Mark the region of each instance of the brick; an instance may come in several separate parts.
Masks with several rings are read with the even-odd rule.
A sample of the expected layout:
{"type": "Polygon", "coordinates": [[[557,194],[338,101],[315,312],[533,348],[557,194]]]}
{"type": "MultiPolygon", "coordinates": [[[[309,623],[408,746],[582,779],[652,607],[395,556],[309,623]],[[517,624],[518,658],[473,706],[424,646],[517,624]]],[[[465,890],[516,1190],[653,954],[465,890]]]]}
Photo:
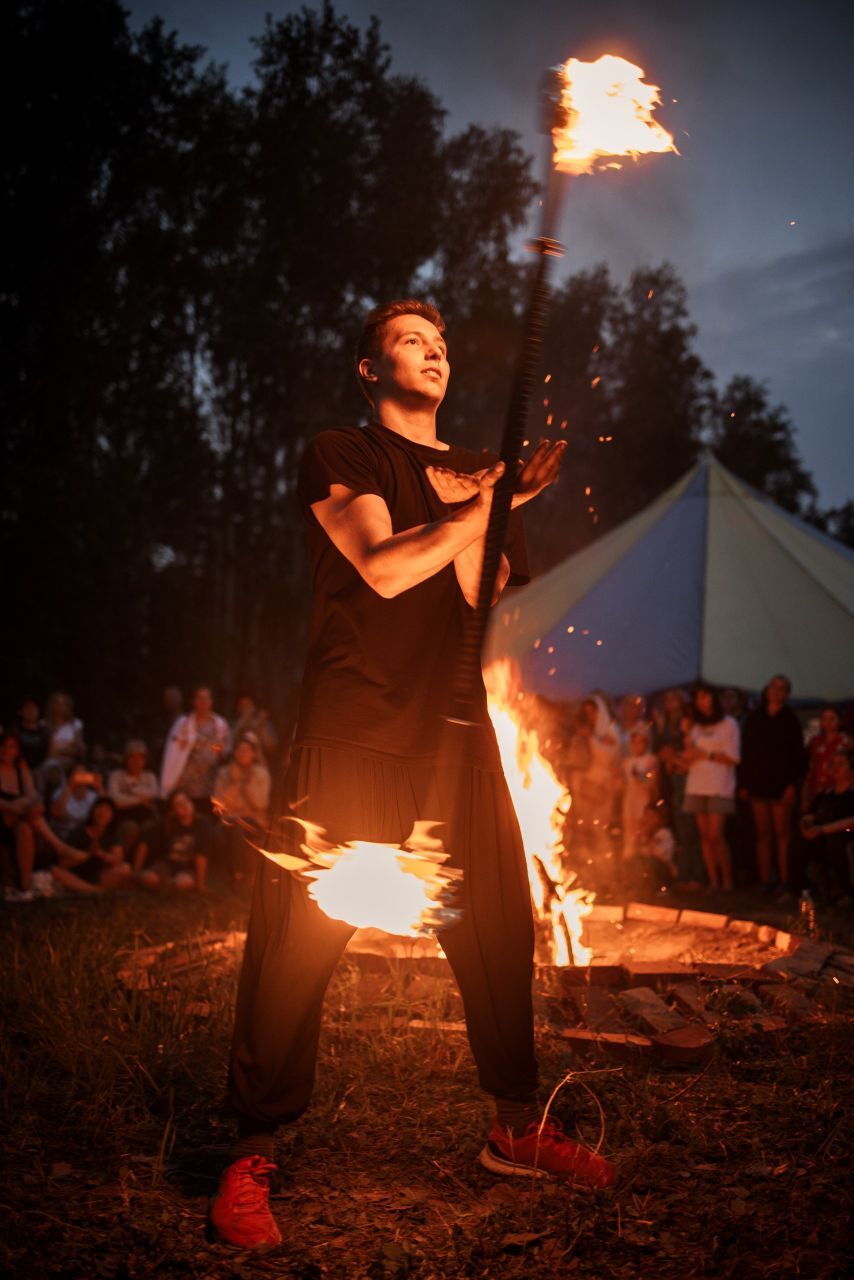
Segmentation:
{"type": "Polygon", "coordinates": [[[833,950],[828,962],[836,969],[844,971],[854,975],[854,954],[847,951],[833,950]]]}
{"type": "Polygon", "coordinates": [[[692,1023],[652,1037],[653,1049],[655,1056],[674,1065],[693,1065],[707,1061],[714,1049],[715,1038],[707,1029],[692,1023]]]}
{"type": "Polygon", "coordinates": [[[776,949],[787,953],[792,950],[798,945],[799,939],[794,935],[789,932],[780,930],[775,930],[774,945],[776,949]]]}
{"type": "Polygon", "coordinates": [[[778,931],[775,926],[761,925],[758,928],[758,940],[763,943],[774,943],[778,931]]]}
{"type": "Polygon", "coordinates": [[[779,1035],[787,1029],[787,1022],[785,1018],[772,1014],[761,1013],[752,1015],[745,1024],[749,1030],[764,1035],[772,1036],[779,1035]]]}
{"type": "Polygon", "coordinates": [[[748,964],[742,964],[706,962],[697,962],[693,967],[695,972],[703,978],[719,981],[728,982],[738,981],[743,982],[767,981],[767,974],[759,968],[748,964]]]}
{"type": "Polygon", "coordinates": [[[688,1024],[684,1017],[665,1003],[657,993],[648,987],[637,987],[623,992],[618,996],[618,1001],[623,1011],[639,1023],[646,1033],[657,1035],[684,1027],[688,1024]]]}
{"type": "Polygon", "coordinates": [[[766,971],[779,972],[791,977],[802,976],[814,976],[819,973],[832,954],[832,947],[806,939],[793,951],[766,963],[763,967],[766,971]]]}
{"type": "Polygon", "coordinates": [[[729,916],[693,909],[684,909],[679,916],[679,925],[717,929],[723,929],[728,925],[729,916]]]}
{"type": "Polygon", "coordinates": [[[847,969],[840,968],[832,964],[827,964],[822,971],[822,977],[830,980],[836,985],[847,989],[854,988],[854,973],[847,969]]]}
{"type": "Polygon", "coordinates": [[[628,987],[648,986],[659,984],[670,985],[678,980],[691,978],[693,972],[691,967],[677,961],[669,960],[647,961],[634,960],[624,962],[622,967],[625,972],[628,987]]]}
{"type": "Polygon", "coordinates": [[[605,988],[597,987],[575,988],[570,994],[569,999],[581,1022],[592,1030],[600,1031],[619,1032],[622,1028],[612,997],[605,988]]]}
{"type": "Polygon", "coordinates": [[[676,924],[680,914],[677,908],[634,902],[626,906],[625,915],[626,919],[648,921],[663,924],[676,924]]]}
{"type": "Polygon", "coordinates": [[[579,986],[625,987],[626,977],[623,965],[594,960],[588,965],[582,966],[564,966],[554,971],[563,988],[569,989],[579,986]]]}
{"type": "Polygon", "coordinates": [[[619,1061],[635,1061],[642,1060],[652,1057],[653,1043],[648,1037],[632,1033],[616,1033],[592,1031],[586,1028],[574,1028],[562,1031],[561,1035],[576,1052],[588,1054],[600,1054],[619,1061]]]}
{"type": "Polygon", "coordinates": [[[750,936],[758,932],[759,927],[754,921],[738,919],[730,919],[727,926],[732,931],[741,934],[750,936]]]}
{"type": "Polygon", "coordinates": [[[763,1001],[775,1012],[784,1016],[792,1022],[813,1016],[817,1011],[816,1006],[801,992],[786,984],[781,983],[765,986],[760,986],[758,992],[763,1001]]]}
{"type": "Polygon", "coordinates": [[[763,1005],[748,985],[740,983],[731,983],[717,989],[710,995],[711,1006],[727,1017],[738,1019],[751,1016],[758,1013],[762,1013],[763,1005]]]}
{"type": "Polygon", "coordinates": [[[621,905],[617,905],[594,903],[591,910],[585,918],[586,921],[615,923],[619,923],[623,921],[625,914],[625,908],[621,905]]]}
{"type": "Polygon", "coordinates": [[[682,1014],[699,1019],[710,1025],[716,1021],[714,1015],[706,1009],[703,994],[694,982],[680,982],[671,988],[668,994],[676,1007],[682,1014]]]}

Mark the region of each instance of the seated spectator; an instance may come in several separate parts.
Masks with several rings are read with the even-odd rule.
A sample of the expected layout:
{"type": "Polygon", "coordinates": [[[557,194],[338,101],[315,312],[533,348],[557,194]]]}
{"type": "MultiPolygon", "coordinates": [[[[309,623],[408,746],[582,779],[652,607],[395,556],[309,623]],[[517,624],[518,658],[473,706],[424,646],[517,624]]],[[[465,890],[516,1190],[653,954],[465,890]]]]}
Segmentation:
{"type": "Polygon", "coordinates": [[[212,694],[207,686],[199,686],[194,693],[193,711],[177,720],[170,731],[164,754],[160,783],[162,796],[169,795],[178,788],[190,796],[198,812],[205,816],[211,815],[211,801],[217,769],[230,749],[230,732],[226,721],[214,712],[212,694]]]}
{"type": "Polygon", "coordinates": [[[623,788],[622,806],[623,852],[624,858],[632,855],[643,817],[650,804],[654,806],[659,797],[658,760],[650,750],[648,733],[645,727],[637,725],[629,734],[629,754],[622,760],[623,788]]]}
{"type": "Polygon", "coordinates": [[[832,789],[835,781],[833,762],[837,753],[850,751],[852,746],[851,738],[843,730],[839,709],[827,704],[820,714],[819,731],[810,741],[808,749],[808,768],[802,791],[802,807],[804,812],[809,812],[817,796],[832,789]]]}
{"type": "Polygon", "coordinates": [[[191,798],[186,791],[178,789],[169,797],[163,818],[143,828],[135,853],[134,866],[143,887],[154,889],[169,887],[184,890],[195,889],[204,893],[208,863],[212,841],[212,828],[210,820],[198,814],[191,798]]]}
{"type": "Polygon", "coordinates": [[[34,775],[47,758],[50,738],[45,721],[41,718],[39,705],[36,699],[30,696],[25,696],[19,707],[14,720],[14,729],[19,739],[22,757],[34,775]]]}
{"type": "Polygon", "coordinates": [[[46,725],[49,736],[47,757],[42,766],[45,795],[62,782],[74,765],[84,759],[86,750],[83,735],[83,723],[74,716],[73,702],[69,694],[58,690],[50,696],[47,706],[46,725]]]}
{"type": "Polygon", "coordinates": [[[112,771],[108,778],[107,794],[116,808],[122,842],[126,851],[133,847],[142,827],[156,817],[158,792],[158,782],[154,773],[146,769],[147,751],[145,742],[140,739],[131,739],[125,745],[123,767],[112,771]]]}
{"type": "Polygon", "coordinates": [[[50,820],[53,830],[64,842],[76,828],[87,821],[94,802],[103,791],[103,785],[99,776],[91,771],[84,764],[73,765],[66,782],[55,789],[51,797],[50,812],[50,820]]]}
{"type": "Polygon", "coordinates": [[[266,831],[267,825],[270,791],[270,772],[260,758],[260,745],[255,734],[246,730],[236,743],[233,760],[219,769],[216,780],[214,798],[217,810],[224,817],[228,866],[235,881],[241,881],[254,866],[258,846],[266,831]]]}
{"type": "Polygon", "coordinates": [[[810,812],[804,815],[801,822],[801,832],[804,838],[814,846],[814,852],[809,860],[815,864],[820,891],[827,900],[841,906],[850,906],[852,894],[852,853],[854,849],[854,770],[849,752],[839,752],[831,760],[832,786],[816,797],[810,812]]]}
{"type": "Polygon", "coordinates": [[[270,720],[268,711],[258,707],[251,696],[244,694],[236,700],[236,717],[231,727],[232,741],[235,745],[245,733],[252,733],[257,737],[259,748],[259,759],[263,762],[269,761],[276,751],[278,744],[278,734],[270,720]]]}
{"type": "Polygon", "coordinates": [[[58,854],[66,849],[64,843],[50,828],[44,818],[44,810],[36,790],[31,770],[21,755],[20,744],[13,731],[0,734],[0,852],[11,855],[14,884],[10,896],[18,898],[32,896],[32,876],[40,851],[48,847],[58,854]]]}
{"type": "Polygon", "coordinates": [[[88,818],[72,832],[67,842],[68,847],[60,855],[52,871],[54,879],[65,889],[84,894],[99,894],[126,884],[133,873],[131,867],[124,857],[124,851],[119,837],[114,804],[108,798],[101,796],[95,800],[88,818]]]}
{"type": "Polygon", "coordinates": [[[655,892],[671,887],[676,877],[675,840],[673,833],[666,825],[663,806],[651,804],[644,810],[627,863],[627,874],[631,888],[655,892]]]}

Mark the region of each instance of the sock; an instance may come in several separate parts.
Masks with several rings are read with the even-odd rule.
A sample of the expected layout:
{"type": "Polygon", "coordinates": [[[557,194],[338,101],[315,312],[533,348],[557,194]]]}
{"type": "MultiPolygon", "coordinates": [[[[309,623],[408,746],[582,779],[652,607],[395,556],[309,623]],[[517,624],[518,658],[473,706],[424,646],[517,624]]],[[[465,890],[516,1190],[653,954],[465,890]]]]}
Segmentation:
{"type": "Polygon", "coordinates": [[[518,1138],[524,1136],[530,1123],[538,1124],[542,1117],[542,1111],[536,1101],[527,1101],[515,1099],[507,1099],[495,1098],[496,1110],[498,1122],[504,1130],[510,1130],[513,1137],[518,1138]]]}
{"type": "Polygon", "coordinates": [[[274,1163],[275,1157],[275,1136],[274,1131],[259,1131],[257,1123],[245,1123],[240,1121],[238,1127],[238,1137],[231,1149],[229,1156],[229,1163],[251,1156],[260,1156],[274,1163]]]}

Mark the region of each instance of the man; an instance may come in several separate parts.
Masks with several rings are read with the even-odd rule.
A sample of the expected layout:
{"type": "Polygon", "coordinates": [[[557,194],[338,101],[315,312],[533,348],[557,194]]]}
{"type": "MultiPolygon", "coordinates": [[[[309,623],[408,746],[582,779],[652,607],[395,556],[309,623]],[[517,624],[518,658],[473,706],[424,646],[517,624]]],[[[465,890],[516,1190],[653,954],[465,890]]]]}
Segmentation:
{"type": "MultiPolygon", "coordinates": [[[[323,432],[307,449],[298,481],[313,571],[313,607],[307,660],[288,786],[289,801],[300,817],[322,825],[334,843],[355,839],[400,844],[418,819],[440,821],[451,864],[463,870],[459,922],[441,932],[441,941],[463,996],[468,1032],[482,1088],[495,1100],[496,1118],[480,1161],[495,1172],[566,1175],[595,1186],[609,1185],[615,1175],[610,1164],[568,1140],[550,1123],[540,1133],[532,1018],[533,925],[524,853],[481,687],[472,727],[449,726],[445,719],[466,619],[477,599],[485,537],[494,487],[504,468],[438,440],[435,418],[448,384],[449,367],[441,317],[430,304],[408,300],[389,304],[368,316],[357,350],[357,374],[373,410],[370,426],[323,432]]],[[[265,858],[258,874],[238,995],[228,1097],[239,1119],[239,1138],[212,1205],[211,1222],[224,1240],[245,1247],[279,1242],[281,1236],[267,1204],[274,1131],[306,1110],[312,1090],[323,993],[353,929],[324,915],[299,881],[265,858]]],[[[543,441],[518,478],[513,505],[532,499],[556,478],[563,447],[543,441]]],[[[517,516],[496,582],[496,600],[508,581],[527,579],[517,516]]]]}

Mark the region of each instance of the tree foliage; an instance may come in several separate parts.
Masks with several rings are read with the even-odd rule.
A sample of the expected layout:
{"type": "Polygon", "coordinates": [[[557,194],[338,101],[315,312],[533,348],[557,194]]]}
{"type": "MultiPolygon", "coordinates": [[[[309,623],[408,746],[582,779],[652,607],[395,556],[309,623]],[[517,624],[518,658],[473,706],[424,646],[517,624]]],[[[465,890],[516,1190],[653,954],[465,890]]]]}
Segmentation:
{"type": "MultiPolygon", "coordinates": [[[[222,71],[155,21],[133,35],[118,0],[11,0],[0,15],[8,119],[15,121],[2,152],[0,326],[3,581],[7,620],[3,703],[12,706],[25,690],[70,685],[88,715],[119,734],[139,725],[166,682],[211,681],[226,700],[249,685],[284,716],[293,704],[308,597],[300,523],[293,494],[296,464],[307,439],[322,426],[365,418],[352,370],[351,345],[366,308],[393,295],[433,296],[447,316],[454,373],[442,429],[471,447],[496,446],[504,418],[531,267],[515,255],[535,191],[528,160],[513,132],[472,126],[448,135],[440,102],[422,82],[395,74],[376,21],[361,30],[327,4],[268,22],[255,41],[254,79],[243,92],[230,89],[222,71]]],[[[718,399],[694,347],[683,287],[670,267],[639,271],[620,288],[603,268],[570,278],[557,290],[545,344],[544,383],[531,434],[566,433],[570,446],[564,479],[531,516],[536,562],[541,568],[628,516],[684,471],[708,438],[725,463],[793,510],[814,497],[787,419],[749,379],[736,379],[718,399]]]]}

